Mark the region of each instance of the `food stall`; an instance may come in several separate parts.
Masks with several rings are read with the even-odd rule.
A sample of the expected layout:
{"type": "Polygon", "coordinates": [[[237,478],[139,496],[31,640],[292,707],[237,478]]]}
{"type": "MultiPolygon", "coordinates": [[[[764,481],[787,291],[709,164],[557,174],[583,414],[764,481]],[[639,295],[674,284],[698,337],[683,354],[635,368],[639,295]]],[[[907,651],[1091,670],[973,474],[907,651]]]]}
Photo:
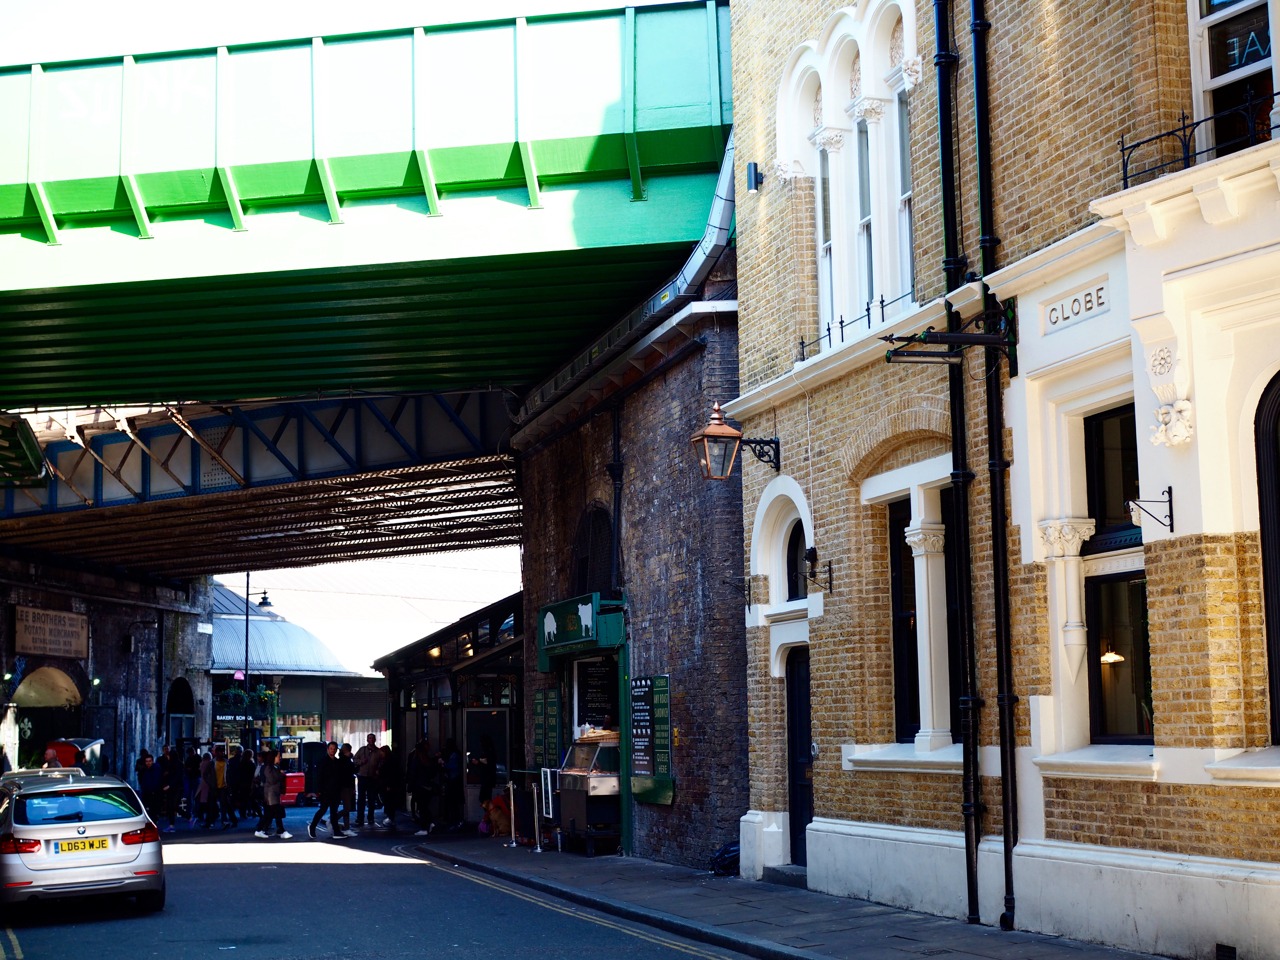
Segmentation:
{"type": "Polygon", "coordinates": [[[559,825],[562,836],[569,841],[583,840],[588,857],[594,855],[597,841],[602,839],[617,843],[620,839],[621,815],[620,780],[620,739],[616,730],[588,730],[573,742],[559,771],[559,825]]]}

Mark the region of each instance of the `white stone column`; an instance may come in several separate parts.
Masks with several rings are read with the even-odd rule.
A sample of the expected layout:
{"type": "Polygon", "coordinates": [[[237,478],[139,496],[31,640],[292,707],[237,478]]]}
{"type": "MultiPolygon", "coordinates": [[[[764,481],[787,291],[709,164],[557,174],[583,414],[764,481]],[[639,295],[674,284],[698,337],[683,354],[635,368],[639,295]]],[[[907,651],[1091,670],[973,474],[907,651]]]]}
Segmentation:
{"type": "Polygon", "coordinates": [[[916,752],[927,752],[951,745],[949,671],[944,545],[946,528],[940,523],[922,522],[905,531],[905,540],[912,550],[914,561],[916,597],[916,628],[920,693],[920,729],[915,738],[916,752]]]}

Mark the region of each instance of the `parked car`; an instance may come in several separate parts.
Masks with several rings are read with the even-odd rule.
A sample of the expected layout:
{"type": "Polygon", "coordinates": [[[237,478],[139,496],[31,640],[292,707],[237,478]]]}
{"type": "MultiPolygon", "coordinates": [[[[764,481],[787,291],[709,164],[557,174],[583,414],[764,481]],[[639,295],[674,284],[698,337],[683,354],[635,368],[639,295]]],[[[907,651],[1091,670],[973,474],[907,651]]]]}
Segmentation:
{"type": "Polygon", "coordinates": [[[161,838],[157,826],[151,822],[138,795],[127,783],[113,776],[91,776],[76,768],[17,771],[0,777],[0,906],[31,900],[111,894],[132,895],[141,909],[152,911],[164,909],[166,891],[161,838]]]}

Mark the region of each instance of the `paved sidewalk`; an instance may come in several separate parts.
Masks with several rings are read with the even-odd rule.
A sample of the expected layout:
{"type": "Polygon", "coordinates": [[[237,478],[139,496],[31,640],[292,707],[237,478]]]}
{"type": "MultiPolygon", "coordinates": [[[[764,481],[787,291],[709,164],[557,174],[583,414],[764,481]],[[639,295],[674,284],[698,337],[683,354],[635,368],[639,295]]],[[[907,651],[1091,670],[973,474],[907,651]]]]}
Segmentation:
{"type": "Polygon", "coordinates": [[[657,927],[684,937],[768,960],[851,958],[858,960],[896,960],[943,955],[1001,960],[1130,960],[1144,955],[1044,935],[996,929],[771,883],[757,882],[641,859],[607,855],[588,858],[578,853],[507,846],[497,839],[448,834],[422,839],[421,852],[440,861],[497,876],[600,911],[657,927]]]}

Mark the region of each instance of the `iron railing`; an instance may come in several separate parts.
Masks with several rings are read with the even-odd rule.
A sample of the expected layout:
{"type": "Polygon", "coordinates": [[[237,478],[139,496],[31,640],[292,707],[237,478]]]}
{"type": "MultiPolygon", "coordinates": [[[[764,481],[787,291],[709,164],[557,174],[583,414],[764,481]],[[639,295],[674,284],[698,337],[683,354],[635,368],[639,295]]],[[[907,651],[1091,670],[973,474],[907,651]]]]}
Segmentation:
{"type": "Polygon", "coordinates": [[[863,313],[846,322],[842,314],[835,327],[830,321],[826,325],[825,331],[810,342],[800,338],[798,361],[803,362],[808,358],[810,349],[818,346],[825,341],[828,349],[834,349],[837,344],[836,335],[841,346],[846,342],[846,332],[849,331],[849,339],[862,338],[864,330],[868,332],[876,328],[875,318],[878,313],[880,327],[886,323],[888,311],[903,301],[914,301],[915,291],[913,287],[905,293],[891,300],[886,300],[883,295],[876,301],[868,301],[863,313]]]}
{"type": "Polygon", "coordinates": [[[1278,127],[1270,122],[1270,114],[1279,94],[1255,95],[1249,89],[1243,102],[1235,107],[1193,122],[1184,113],[1180,115],[1180,125],[1174,129],[1130,143],[1122,136],[1119,142],[1122,159],[1122,175],[1124,188],[1155,179],[1173,170],[1187,169],[1199,162],[1226,155],[1272,139],[1278,127]],[[1196,149],[1197,139],[1209,145],[1196,149]]]}

